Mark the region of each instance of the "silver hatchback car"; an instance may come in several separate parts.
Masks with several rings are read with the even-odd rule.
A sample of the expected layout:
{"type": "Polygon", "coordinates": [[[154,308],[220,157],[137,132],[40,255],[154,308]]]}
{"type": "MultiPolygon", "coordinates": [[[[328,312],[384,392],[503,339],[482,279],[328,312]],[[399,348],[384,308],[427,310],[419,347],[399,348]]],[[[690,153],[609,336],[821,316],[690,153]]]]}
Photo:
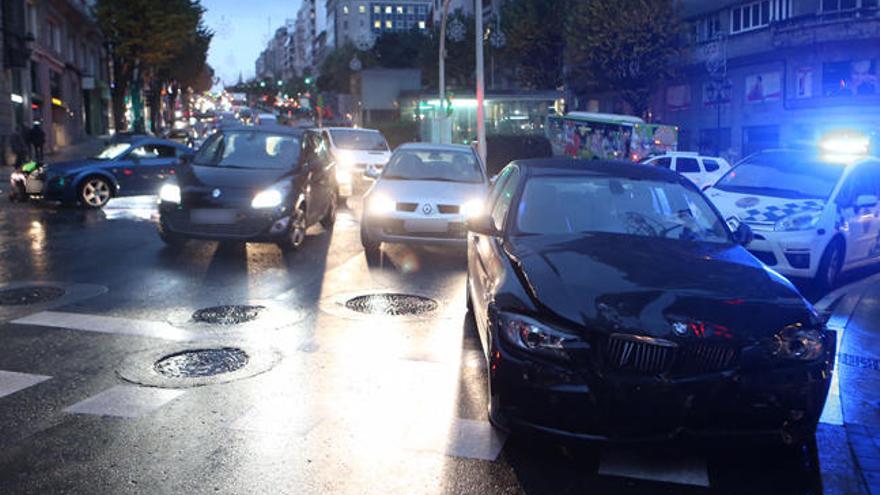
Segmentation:
{"type": "Polygon", "coordinates": [[[377,256],[382,243],[410,243],[448,245],[464,245],[467,235],[465,219],[481,214],[489,182],[480,158],[469,146],[420,143],[409,143],[397,148],[375,183],[364,196],[364,209],[361,224],[361,240],[368,258],[377,256]]]}

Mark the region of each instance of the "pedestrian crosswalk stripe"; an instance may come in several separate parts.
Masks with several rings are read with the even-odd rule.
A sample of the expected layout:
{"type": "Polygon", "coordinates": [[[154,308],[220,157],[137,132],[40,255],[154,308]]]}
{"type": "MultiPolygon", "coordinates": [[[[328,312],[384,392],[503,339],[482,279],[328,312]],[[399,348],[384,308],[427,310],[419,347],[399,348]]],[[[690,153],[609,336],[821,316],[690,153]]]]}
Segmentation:
{"type": "Polygon", "coordinates": [[[129,385],[118,385],[66,408],[65,412],[81,414],[130,418],[140,418],[156,410],[185,393],[181,390],[164,389],[144,387],[129,385]]]}
{"type": "Polygon", "coordinates": [[[52,378],[48,376],[31,374],[9,371],[0,370],[0,397],[6,396],[35,385],[52,378]]]}
{"type": "Polygon", "coordinates": [[[279,433],[305,436],[322,421],[322,417],[316,412],[302,407],[301,401],[281,398],[262,403],[252,408],[242,416],[230,424],[229,427],[236,430],[270,433],[279,433]]]}
{"type": "Polygon", "coordinates": [[[115,317],[91,315],[65,312],[45,311],[14,320],[12,324],[41,326],[113,334],[140,336],[177,341],[192,340],[192,335],[188,332],[177,328],[165,322],[146,321],[115,317]]]}

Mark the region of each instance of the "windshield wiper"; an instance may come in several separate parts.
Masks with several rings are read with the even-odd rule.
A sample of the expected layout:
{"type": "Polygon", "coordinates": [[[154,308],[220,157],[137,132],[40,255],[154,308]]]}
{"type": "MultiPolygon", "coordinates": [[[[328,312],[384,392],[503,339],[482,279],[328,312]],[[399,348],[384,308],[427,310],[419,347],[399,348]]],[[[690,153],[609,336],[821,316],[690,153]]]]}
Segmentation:
{"type": "Polygon", "coordinates": [[[398,175],[386,175],[382,177],[383,179],[398,180],[416,180],[411,178],[398,175]]]}
{"type": "Polygon", "coordinates": [[[417,180],[421,180],[428,181],[451,182],[465,182],[454,179],[441,177],[429,177],[427,178],[421,178],[417,180]]]}

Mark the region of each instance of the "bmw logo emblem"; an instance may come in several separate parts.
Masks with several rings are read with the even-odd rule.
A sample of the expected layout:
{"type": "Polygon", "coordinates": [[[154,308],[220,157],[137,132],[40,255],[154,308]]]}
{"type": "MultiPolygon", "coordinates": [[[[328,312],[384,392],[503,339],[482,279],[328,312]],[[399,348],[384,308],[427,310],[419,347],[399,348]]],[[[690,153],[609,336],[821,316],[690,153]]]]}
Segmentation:
{"type": "Polygon", "coordinates": [[[422,213],[423,211],[424,215],[429,215],[432,213],[433,209],[431,205],[429,204],[424,204],[422,208],[422,213]]]}
{"type": "Polygon", "coordinates": [[[675,322],[672,324],[672,328],[675,334],[679,336],[684,336],[688,334],[688,324],[681,322],[675,322]]]}
{"type": "Polygon", "coordinates": [[[220,197],[222,194],[221,190],[214,188],[211,194],[212,198],[216,199],[220,197]]]}

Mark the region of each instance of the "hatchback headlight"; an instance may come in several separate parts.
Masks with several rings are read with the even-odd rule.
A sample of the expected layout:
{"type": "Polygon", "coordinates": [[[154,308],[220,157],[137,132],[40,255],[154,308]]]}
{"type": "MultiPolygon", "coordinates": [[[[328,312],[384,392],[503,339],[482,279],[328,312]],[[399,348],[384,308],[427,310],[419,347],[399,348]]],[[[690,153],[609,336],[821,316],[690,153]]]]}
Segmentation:
{"type": "Polygon", "coordinates": [[[477,217],[482,214],[483,210],[483,201],[474,199],[466,202],[461,206],[460,212],[467,218],[473,218],[477,217]]]}
{"type": "Polygon", "coordinates": [[[570,347],[576,345],[581,341],[576,336],[556,330],[536,320],[521,315],[509,314],[501,314],[500,318],[502,327],[500,333],[506,341],[521,350],[528,352],[566,360],[570,358],[568,351],[570,347]]]}
{"type": "Polygon", "coordinates": [[[378,215],[385,215],[394,211],[397,206],[396,202],[384,195],[378,194],[370,197],[368,206],[371,214],[378,215]]]}
{"type": "Polygon", "coordinates": [[[257,209],[274,208],[280,206],[283,200],[283,196],[281,192],[276,189],[268,189],[258,193],[253,199],[251,205],[252,207],[257,209]]]}
{"type": "Polygon", "coordinates": [[[159,194],[160,200],[163,202],[178,204],[181,202],[181,195],[180,186],[173,184],[166,184],[161,187],[159,194]]]}
{"type": "Polygon", "coordinates": [[[822,356],[824,351],[824,342],[822,334],[819,330],[802,328],[804,327],[799,324],[787,326],[775,336],[773,342],[773,354],[784,359],[801,360],[805,361],[814,360],[822,356]]]}
{"type": "Polygon", "coordinates": [[[806,213],[800,213],[788,216],[777,221],[774,227],[774,231],[801,231],[810,230],[816,227],[821,217],[821,212],[808,212],[806,213]]]}

